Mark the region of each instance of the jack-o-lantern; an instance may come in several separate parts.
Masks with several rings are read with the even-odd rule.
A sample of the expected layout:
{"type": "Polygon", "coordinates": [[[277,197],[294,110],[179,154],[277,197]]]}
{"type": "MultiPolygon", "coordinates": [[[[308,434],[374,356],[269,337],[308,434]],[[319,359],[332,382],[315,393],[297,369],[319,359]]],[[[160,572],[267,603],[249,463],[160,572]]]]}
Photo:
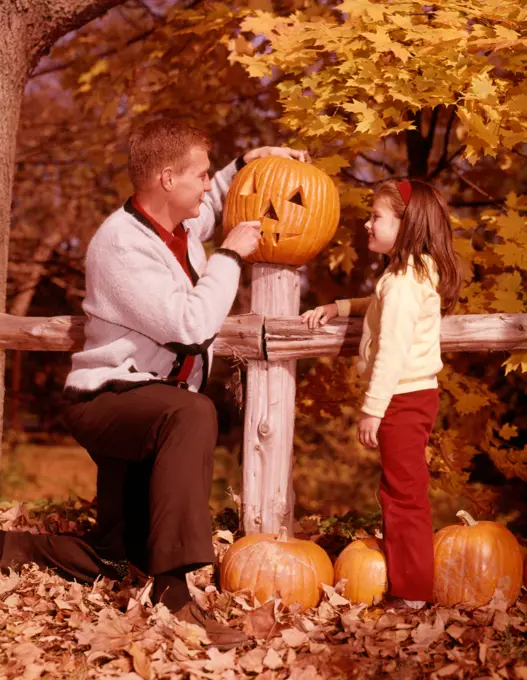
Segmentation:
{"type": "Polygon", "coordinates": [[[306,263],[314,257],[329,243],[337,228],[340,214],[338,192],[332,180],[326,173],[310,164],[287,158],[269,156],[251,162],[237,174],[227,196],[224,209],[223,226],[226,234],[242,221],[260,220],[262,224],[260,244],[254,253],[245,259],[249,262],[265,262],[299,266],[306,263]]]}

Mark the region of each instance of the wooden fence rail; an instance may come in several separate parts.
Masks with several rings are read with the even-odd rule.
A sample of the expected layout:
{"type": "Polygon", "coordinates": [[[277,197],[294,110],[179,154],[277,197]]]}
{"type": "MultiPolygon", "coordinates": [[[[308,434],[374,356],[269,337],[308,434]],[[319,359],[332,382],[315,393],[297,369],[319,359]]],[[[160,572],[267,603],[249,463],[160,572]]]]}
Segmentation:
{"type": "MultiPolygon", "coordinates": [[[[294,493],[292,479],[295,408],[296,360],[300,358],[357,354],[363,323],[361,318],[337,319],[314,331],[309,330],[298,315],[299,305],[299,274],[293,268],[267,264],[258,264],[253,267],[251,307],[258,313],[228,317],[214,343],[215,355],[230,357],[242,357],[247,360],[247,381],[245,393],[245,420],[243,440],[243,474],[242,507],[243,525],[246,533],[275,532],[283,525],[293,532],[294,493]]],[[[442,322],[441,343],[443,351],[508,351],[527,350],[527,314],[490,314],[446,317],[442,322]]],[[[85,317],[28,317],[0,314],[0,349],[72,352],[83,348],[85,317]]]]}
{"type": "MultiPolygon", "coordinates": [[[[362,329],[362,318],[336,319],[324,327],[311,331],[301,322],[300,317],[266,317],[256,314],[229,316],[213,344],[216,356],[241,356],[251,360],[279,361],[320,356],[352,355],[357,353],[362,329]]],[[[527,314],[488,314],[484,315],[456,315],[443,318],[441,332],[441,348],[445,352],[473,351],[514,351],[527,350],[527,314]]],[[[58,351],[73,352],[83,348],[85,317],[21,317],[0,313],[0,349],[39,351],[58,351]]]]}

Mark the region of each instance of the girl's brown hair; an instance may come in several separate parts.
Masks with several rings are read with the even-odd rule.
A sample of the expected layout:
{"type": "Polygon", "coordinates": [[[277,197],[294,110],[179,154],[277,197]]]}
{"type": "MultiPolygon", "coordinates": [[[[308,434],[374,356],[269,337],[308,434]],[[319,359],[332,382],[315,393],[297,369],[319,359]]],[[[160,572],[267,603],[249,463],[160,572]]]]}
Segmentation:
{"type": "Polygon", "coordinates": [[[440,192],[428,183],[418,180],[411,180],[412,194],[407,206],[403,200],[394,180],[387,180],[375,193],[374,200],[385,198],[389,203],[396,216],[402,220],[387,270],[394,273],[406,272],[410,255],[413,255],[414,265],[418,276],[423,277],[429,275],[423,256],[428,255],[433,259],[437,267],[439,278],[438,292],[441,296],[443,310],[447,313],[452,312],[458,298],[462,280],[460,266],[452,244],[452,228],[447,204],[440,192]]]}

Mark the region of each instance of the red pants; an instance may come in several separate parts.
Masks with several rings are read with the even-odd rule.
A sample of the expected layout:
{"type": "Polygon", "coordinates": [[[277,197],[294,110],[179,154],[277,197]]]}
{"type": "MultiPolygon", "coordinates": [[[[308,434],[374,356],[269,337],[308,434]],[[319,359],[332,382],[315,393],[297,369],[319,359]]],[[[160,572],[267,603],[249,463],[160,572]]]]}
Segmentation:
{"type": "Polygon", "coordinates": [[[429,473],[424,451],[438,410],[438,389],[430,389],[393,396],[379,429],[378,435],[383,471],[380,487],[380,495],[383,514],[385,551],[388,575],[388,591],[391,596],[433,602],[434,553],[430,506],[428,495],[429,473]]]}

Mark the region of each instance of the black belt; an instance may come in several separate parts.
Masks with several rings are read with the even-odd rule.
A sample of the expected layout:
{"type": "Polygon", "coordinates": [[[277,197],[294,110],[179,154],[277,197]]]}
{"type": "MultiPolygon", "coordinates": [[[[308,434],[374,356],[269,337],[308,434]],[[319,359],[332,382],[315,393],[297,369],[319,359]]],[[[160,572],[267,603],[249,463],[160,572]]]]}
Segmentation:
{"type": "Polygon", "coordinates": [[[108,392],[119,394],[125,392],[147,385],[158,384],[168,385],[182,389],[188,389],[188,383],[172,377],[159,379],[155,378],[150,380],[140,381],[112,380],[105,383],[100,387],[95,390],[82,390],[72,387],[66,387],[62,394],[63,400],[73,404],[90,401],[101,394],[108,392]]]}

